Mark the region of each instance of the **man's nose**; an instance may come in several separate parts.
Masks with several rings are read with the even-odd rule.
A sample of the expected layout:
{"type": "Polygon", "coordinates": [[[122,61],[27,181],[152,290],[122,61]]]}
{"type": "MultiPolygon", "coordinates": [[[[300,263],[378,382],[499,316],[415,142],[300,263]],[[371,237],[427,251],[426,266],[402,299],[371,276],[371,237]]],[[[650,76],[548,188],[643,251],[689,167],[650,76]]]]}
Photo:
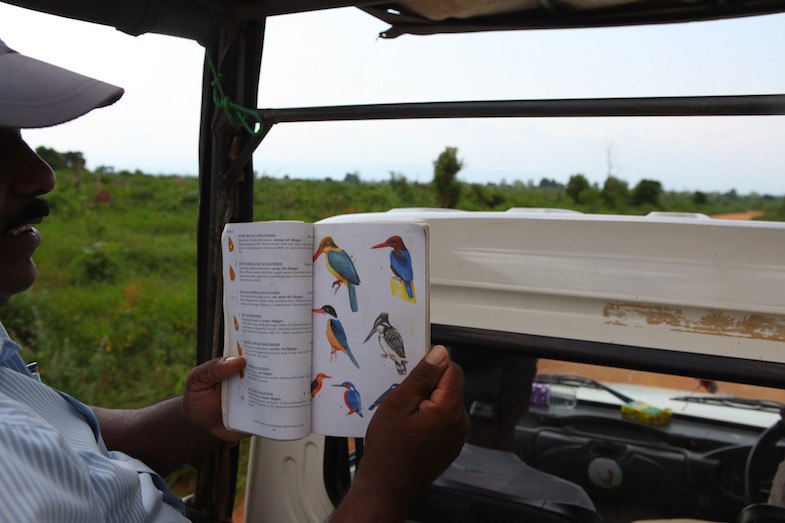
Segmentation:
{"type": "Polygon", "coordinates": [[[54,173],[50,166],[45,162],[32,150],[25,143],[23,152],[17,164],[16,175],[14,182],[14,190],[17,194],[25,196],[39,196],[51,192],[55,185],[55,178],[54,173]]]}

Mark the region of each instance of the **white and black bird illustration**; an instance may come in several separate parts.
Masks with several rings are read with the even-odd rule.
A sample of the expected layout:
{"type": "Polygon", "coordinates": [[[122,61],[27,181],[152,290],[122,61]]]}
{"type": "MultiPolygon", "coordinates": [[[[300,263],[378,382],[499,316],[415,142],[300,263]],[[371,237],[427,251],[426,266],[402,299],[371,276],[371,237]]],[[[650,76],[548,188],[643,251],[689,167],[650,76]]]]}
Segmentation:
{"type": "Polygon", "coordinates": [[[389,323],[389,316],[387,312],[381,312],[375,321],[373,327],[364,341],[365,344],[376,332],[378,341],[384,357],[388,357],[394,361],[397,372],[401,375],[406,374],[406,358],[403,340],[398,330],[389,323]]]}

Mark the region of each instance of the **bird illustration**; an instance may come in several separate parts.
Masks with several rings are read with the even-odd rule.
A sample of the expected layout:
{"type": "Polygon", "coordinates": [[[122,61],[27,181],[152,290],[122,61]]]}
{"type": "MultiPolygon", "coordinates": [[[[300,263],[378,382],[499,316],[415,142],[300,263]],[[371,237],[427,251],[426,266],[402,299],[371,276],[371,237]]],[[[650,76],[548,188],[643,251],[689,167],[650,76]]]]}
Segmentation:
{"type": "Polygon", "coordinates": [[[312,398],[320,391],[323,385],[323,380],[333,377],[320,372],[316,375],[315,379],[311,382],[310,393],[312,398]]]}
{"type": "Polygon", "coordinates": [[[384,357],[388,357],[394,361],[398,373],[402,375],[406,373],[406,358],[403,340],[398,330],[389,323],[389,316],[387,312],[381,312],[375,321],[373,327],[364,341],[365,344],[376,332],[378,341],[384,357]]]}
{"type": "Polygon", "coordinates": [[[363,417],[360,393],[352,383],[348,381],[346,381],[340,384],[333,384],[332,387],[343,387],[347,390],[344,393],[344,401],[349,410],[348,415],[355,413],[362,417],[363,417]]]}
{"type": "Polygon", "coordinates": [[[368,410],[370,411],[375,409],[399,384],[394,383],[383,393],[375,400],[368,410]]]}
{"type": "Polygon", "coordinates": [[[384,242],[370,247],[374,249],[388,247],[392,248],[390,255],[390,267],[394,275],[403,282],[409,300],[414,300],[414,286],[413,282],[414,278],[411,257],[409,252],[400,236],[391,236],[384,242]]]}
{"type": "Polygon", "coordinates": [[[320,242],[317,250],[313,257],[314,263],[322,252],[326,253],[326,267],[336,279],[332,286],[337,294],[341,284],[345,284],[348,290],[350,305],[352,312],[358,312],[358,306],[356,292],[356,286],[360,284],[360,279],[353,262],[348,254],[334,243],[333,239],[329,236],[325,236],[320,242]]]}
{"type": "Polygon", "coordinates": [[[341,323],[337,318],[337,313],[331,305],[325,305],[318,309],[312,309],[312,312],[332,316],[327,322],[326,333],[327,338],[331,346],[331,361],[335,361],[337,357],[337,351],[345,352],[355,366],[359,369],[360,366],[351,351],[348,344],[346,333],[341,323]]]}

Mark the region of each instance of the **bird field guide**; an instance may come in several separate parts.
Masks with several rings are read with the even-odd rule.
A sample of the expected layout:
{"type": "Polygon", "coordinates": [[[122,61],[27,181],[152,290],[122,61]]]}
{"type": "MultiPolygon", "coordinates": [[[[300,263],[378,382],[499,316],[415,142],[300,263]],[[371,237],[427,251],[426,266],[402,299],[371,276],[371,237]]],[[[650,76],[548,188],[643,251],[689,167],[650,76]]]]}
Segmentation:
{"type": "Polygon", "coordinates": [[[298,439],[314,433],[336,436],[364,437],[370,420],[383,398],[403,380],[425,354],[430,344],[428,256],[428,226],[421,223],[316,223],[278,221],[226,224],[222,236],[224,319],[224,356],[245,356],[247,365],[241,374],[226,381],[222,389],[223,422],[228,428],[274,439],[298,439]]]}

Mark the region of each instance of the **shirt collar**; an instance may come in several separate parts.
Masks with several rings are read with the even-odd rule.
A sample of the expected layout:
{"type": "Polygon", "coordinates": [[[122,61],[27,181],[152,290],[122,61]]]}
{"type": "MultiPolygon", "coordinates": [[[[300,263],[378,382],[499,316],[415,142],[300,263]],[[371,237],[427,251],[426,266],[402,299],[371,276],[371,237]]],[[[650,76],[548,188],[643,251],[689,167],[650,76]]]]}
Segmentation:
{"type": "Polygon", "coordinates": [[[21,349],[20,345],[11,340],[2,324],[0,322],[0,367],[5,367],[18,372],[34,377],[30,371],[26,366],[19,353],[21,349]]]}
{"type": "Polygon", "coordinates": [[[0,365],[7,365],[7,361],[20,351],[21,347],[9,337],[2,323],[0,323],[0,365]]]}

